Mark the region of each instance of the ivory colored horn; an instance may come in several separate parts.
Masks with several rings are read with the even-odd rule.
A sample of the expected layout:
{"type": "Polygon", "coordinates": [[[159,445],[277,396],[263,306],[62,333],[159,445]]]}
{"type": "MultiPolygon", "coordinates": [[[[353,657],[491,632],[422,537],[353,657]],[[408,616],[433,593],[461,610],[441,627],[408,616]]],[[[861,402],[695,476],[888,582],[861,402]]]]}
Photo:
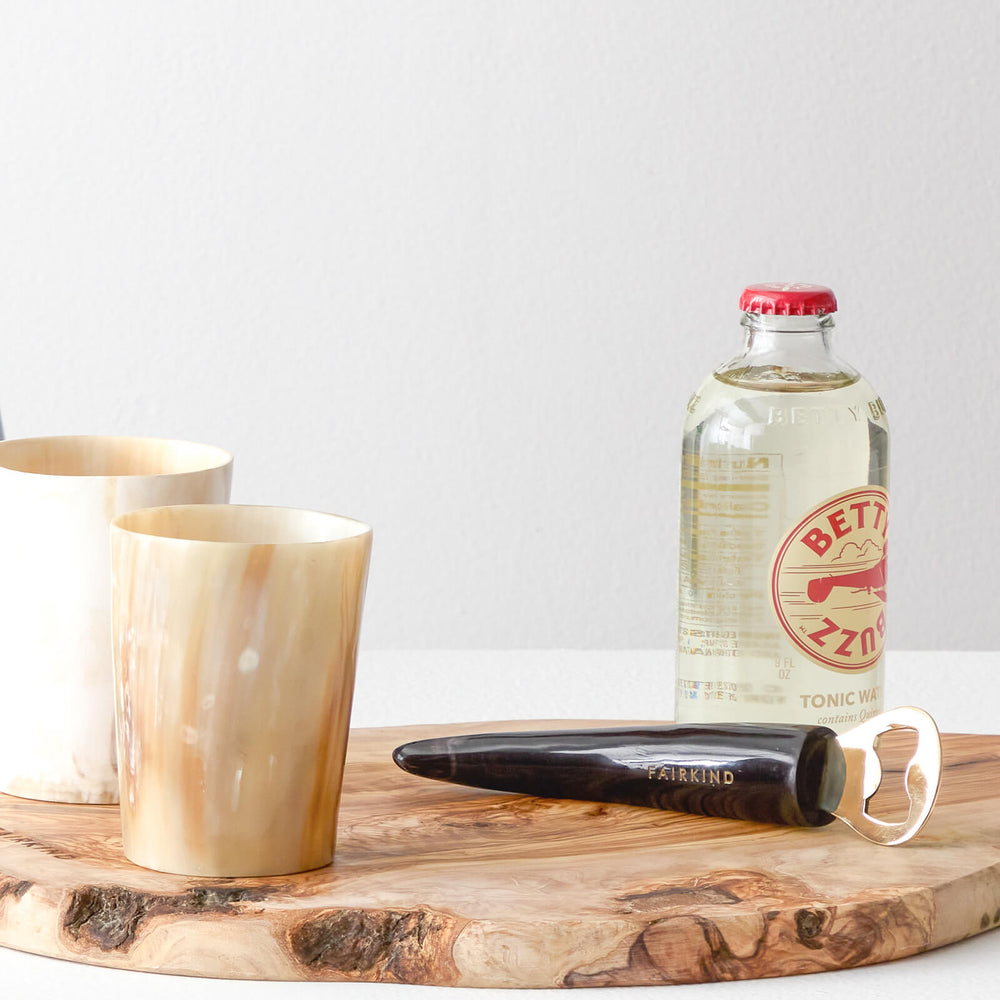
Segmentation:
{"type": "Polygon", "coordinates": [[[127,437],[73,436],[0,441],[0,702],[5,707],[0,733],[0,790],[17,796],[63,802],[112,803],[119,797],[115,749],[110,614],[109,522],[120,513],[155,505],[227,502],[234,461],[229,453],[209,445],[166,440],[127,437]]]}
{"type": "Polygon", "coordinates": [[[348,734],[358,641],[372,535],[367,524],[335,515],[277,507],[191,506],[139,511],[118,517],[112,525],[113,621],[123,837],[126,857],[144,867],[180,874],[227,877],[284,874],[323,866],[331,862],[348,734]]]}

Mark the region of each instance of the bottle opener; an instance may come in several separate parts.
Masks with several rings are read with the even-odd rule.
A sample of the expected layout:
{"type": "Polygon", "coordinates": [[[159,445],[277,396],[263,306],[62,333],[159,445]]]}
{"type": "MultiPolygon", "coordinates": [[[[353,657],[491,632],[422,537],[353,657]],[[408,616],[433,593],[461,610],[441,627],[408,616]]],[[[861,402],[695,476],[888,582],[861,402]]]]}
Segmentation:
{"type": "Polygon", "coordinates": [[[603,801],[783,825],[822,826],[839,818],[864,838],[885,846],[902,844],[916,835],[930,815],[942,775],[940,735],[932,718],[919,708],[905,707],[888,711],[839,736],[827,727],[749,724],[671,724],[629,728],[608,728],[473,734],[416,741],[399,746],[392,755],[397,765],[411,774],[460,784],[545,797],[603,801]],[[909,807],[905,820],[891,823],[870,814],[869,805],[884,776],[877,750],[880,737],[893,730],[915,730],[916,746],[902,776],[909,807]]]}

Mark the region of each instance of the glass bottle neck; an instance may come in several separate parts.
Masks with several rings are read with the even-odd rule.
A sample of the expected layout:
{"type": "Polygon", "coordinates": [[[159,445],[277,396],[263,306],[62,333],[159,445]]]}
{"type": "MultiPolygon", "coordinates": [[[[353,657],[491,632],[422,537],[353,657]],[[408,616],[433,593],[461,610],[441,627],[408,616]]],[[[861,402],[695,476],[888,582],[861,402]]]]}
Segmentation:
{"type": "Polygon", "coordinates": [[[741,325],[748,331],[766,331],[775,333],[804,334],[815,332],[830,332],[835,324],[833,315],[821,315],[791,316],[750,313],[742,313],[741,325]]]}
{"type": "Polygon", "coordinates": [[[733,385],[766,391],[817,391],[850,385],[860,377],[858,372],[833,356],[829,347],[835,319],[831,316],[779,316],[745,313],[741,322],[745,332],[744,350],[737,356],[715,371],[716,378],[733,385]]]}

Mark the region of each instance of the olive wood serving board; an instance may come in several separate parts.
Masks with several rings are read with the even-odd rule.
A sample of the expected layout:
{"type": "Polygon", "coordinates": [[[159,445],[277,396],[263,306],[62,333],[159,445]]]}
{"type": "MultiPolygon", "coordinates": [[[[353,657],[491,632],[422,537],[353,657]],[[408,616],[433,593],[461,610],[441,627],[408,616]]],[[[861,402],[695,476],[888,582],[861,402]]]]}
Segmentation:
{"type": "MultiPolygon", "coordinates": [[[[507,987],[654,985],[789,975],[891,961],[1000,926],[1000,736],[946,735],[945,767],[939,804],[919,838],[899,848],[872,846],[839,822],[823,828],[795,829],[590,802],[545,800],[448,785],[405,775],[389,759],[393,746],[412,739],[491,729],[564,728],[617,723],[524,721],[354,731],[351,736],[335,862],[323,870],[273,878],[204,880],[163,874],[133,866],[122,855],[117,806],[57,805],[0,795],[0,945],[84,963],[138,970],[248,979],[381,981],[454,986],[507,987]]],[[[899,755],[884,754],[890,781],[899,785],[899,755]]],[[[880,809],[902,805],[889,795],[880,809]]]]}

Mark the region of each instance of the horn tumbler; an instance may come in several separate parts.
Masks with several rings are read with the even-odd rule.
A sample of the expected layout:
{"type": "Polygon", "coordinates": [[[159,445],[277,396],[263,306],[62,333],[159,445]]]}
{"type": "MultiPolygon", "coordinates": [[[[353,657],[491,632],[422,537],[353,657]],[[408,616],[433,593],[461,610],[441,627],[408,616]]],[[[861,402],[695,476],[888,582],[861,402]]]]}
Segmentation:
{"type": "Polygon", "coordinates": [[[371,544],[371,527],[346,517],[289,508],[210,505],[146,509],[119,517],[112,524],[112,620],[124,854],[146,868],[186,875],[222,877],[276,875],[322,867],[332,861],[353,691],[356,656],[371,544]]]}
{"type": "Polygon", "coordinates": [[[110,611],[109,523],[116,515],[139,508],[170,504],[225,503],[229,498],[233,457],[223,449],[208,445],[159,439],[109,436],[60,436],[0,441],[0,682],[0,701],[6,706],[0,733],[0,790],[17,796],[70,803],[115,803],[119,797],[115,750],[110,611]]]}

